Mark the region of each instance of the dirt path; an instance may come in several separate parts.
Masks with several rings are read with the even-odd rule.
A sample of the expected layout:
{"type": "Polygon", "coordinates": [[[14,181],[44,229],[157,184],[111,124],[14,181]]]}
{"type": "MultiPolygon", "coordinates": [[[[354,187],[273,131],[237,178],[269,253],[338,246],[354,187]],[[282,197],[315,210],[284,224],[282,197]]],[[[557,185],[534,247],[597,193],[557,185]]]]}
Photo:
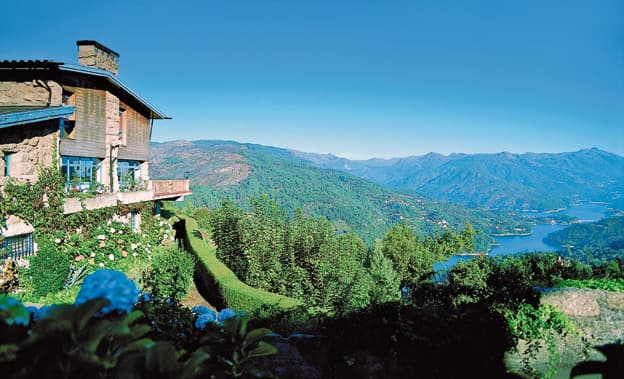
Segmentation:
{"type": "Polygon", "coordinates": [[[203,305],[208,307],[216,311],[216,308],[206,301],[198,291],[194,281],[193,280],[191,287],[188,292],[185,298],[181,299],[181,304],[191,307],[199,305],[203,305]]]}

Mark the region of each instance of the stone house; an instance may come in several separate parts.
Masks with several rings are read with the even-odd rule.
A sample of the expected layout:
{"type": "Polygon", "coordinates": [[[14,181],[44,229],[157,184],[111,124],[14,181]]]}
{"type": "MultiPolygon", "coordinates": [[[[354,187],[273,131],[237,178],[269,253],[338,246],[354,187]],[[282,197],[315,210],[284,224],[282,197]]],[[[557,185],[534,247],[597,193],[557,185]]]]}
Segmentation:
{"type": "MultiPolygon", "coordinates": [[[[91,209],[148,201],[179,200],[190,193],[189,180],[149,180],[149,146],[154,120],[164,120],[168,117],[134,92],[118,79],[119,54],[96,41],[78,40],[78,65],[46,60],[23,61],[9,60],[0,61],[0,192],[10,178],[22,182],[36,182],[39,169],[56,163],[65,179],[66,198],[64,208],[65,214],[91,209]]],[[[5,224],[3,236],[13,236],[5,224]]],[[[127,215],[134,223],[139,215],[127,215]]]]}

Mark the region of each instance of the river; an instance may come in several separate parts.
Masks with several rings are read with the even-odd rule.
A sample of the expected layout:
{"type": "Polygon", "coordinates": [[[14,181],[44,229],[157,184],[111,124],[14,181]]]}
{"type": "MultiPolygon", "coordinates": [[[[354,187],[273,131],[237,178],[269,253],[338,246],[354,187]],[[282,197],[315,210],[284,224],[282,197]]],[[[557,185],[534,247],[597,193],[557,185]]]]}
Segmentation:
{"type": "MultiPolygon", "coordinates": [[[[515,236],[493,237],[498,244],[490,250],[489,255],[494,256],[533,252],[544,252],[557,251],[561,246],[548,244],[543,241],[549,234],[565,228],[565,226],[548,224],[538,224],[533,227],[531,235],[525,236],[515,236]]],[[[551,216],[555,214],[563,214],[578,218],[582,222],[592,222],[597,221],[607,216],[609,207],[605,204],[588,204],[572,205],[568,208],[557,213],[527,212],[525,214],[530,217],[534,217],[551,216]]],[[[449,260],[434,264],[435,271],[445,270],[450,268],[460,261],[464,261],[473,258],[469,256],[453,256],[449,260]]]]}

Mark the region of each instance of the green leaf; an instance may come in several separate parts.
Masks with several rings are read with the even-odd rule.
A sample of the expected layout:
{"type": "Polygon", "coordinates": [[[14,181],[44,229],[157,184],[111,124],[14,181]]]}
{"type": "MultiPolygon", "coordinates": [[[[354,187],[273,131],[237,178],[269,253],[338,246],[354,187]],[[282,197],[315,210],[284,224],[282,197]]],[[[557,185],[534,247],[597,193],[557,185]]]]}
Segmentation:
{"type": "Polygon", "coordinates": [[[264,341],[260,341],[257,347],[250,351],[248,355],[249,358],[254,358],[272,355],[279,353],[279,350],[274,346],[264,341]]]}

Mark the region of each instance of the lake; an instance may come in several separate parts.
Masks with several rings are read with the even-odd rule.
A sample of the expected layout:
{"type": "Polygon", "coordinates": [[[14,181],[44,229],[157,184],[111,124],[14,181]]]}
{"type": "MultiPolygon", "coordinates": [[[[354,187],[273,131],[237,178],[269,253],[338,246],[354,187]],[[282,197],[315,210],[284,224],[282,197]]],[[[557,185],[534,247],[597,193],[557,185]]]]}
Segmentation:
{"type": "MultiPolygon", "coordinates": [[[[490,256],[495,256],[524,253],[533,252],[544,252],[557,251],[561,246],[547,244],[543,240],[550,234],[566,227],[561,225],[539,224],[533,227],[533,233],[528,236],[515,236],[493,237],[499,245],[493,246],[489,253],[490,256]]],[[[581,222],[592,222],[597,221],[607,216],[608,210],[607,205],[603,204],[582,204],[570,207],[557,213],[527,212],[524,214],[530,217],[536,217],[551,216],[555,214],[564,214],[578,218],[581,222]]],[[[465,261],[474,257],[469,256],[454,256],[446,261],[434,264],[434,270],[437,271],[449,269],[460,261],[465,261]]]]}

